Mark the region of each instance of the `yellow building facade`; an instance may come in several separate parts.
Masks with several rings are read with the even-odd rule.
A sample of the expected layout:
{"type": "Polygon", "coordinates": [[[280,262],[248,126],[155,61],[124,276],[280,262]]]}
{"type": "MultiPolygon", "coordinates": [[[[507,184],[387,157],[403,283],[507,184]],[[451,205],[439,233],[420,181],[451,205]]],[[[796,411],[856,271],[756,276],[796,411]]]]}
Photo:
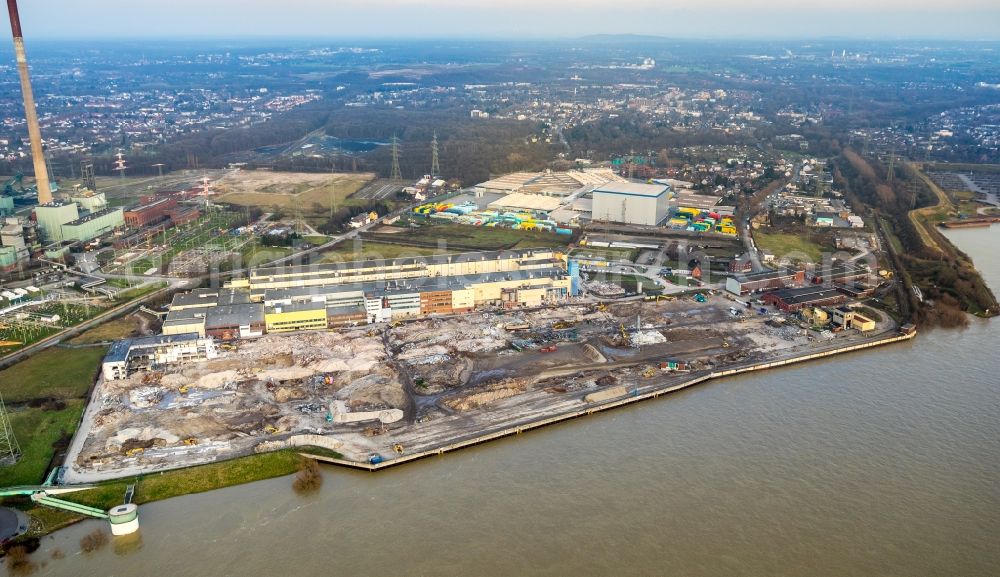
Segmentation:
{"type": "Polygon", "coordinates": [[[306,303],[265,307],[264,314],[266,333],[289,332],[303,330],[318,330],[327,328],[327,319],[326,304],[322,302],[311,302],[306,303]]]}

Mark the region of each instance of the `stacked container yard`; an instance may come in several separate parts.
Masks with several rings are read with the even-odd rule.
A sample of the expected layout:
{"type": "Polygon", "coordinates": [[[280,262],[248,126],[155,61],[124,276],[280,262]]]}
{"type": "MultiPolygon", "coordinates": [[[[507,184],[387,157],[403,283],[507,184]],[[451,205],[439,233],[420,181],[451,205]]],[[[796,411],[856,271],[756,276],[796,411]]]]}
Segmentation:
{"type": "Polygon", "coordinates": [[[556,233],[563,235],[572,235],[572,229],[559,227],[556,222],[548,218],[548,214],[544,212],[502,212],[495,210],[478,210],[476,204],[472,202],[466,202],[461,204],[441,203],[442,204],[428,203],[414,208],[412,213],[470,226],[478,226],[508,228],[516,230],[537,230],[556,233]]]}
{"type": "Polygon", "coordinates": [[[706,211],[689,207],[681,207],[676,210],[675,215],[666,223],[670,228],[679,229],[695,232],[716,232],[735,236],[737,231],[731,216],[712,211],[706,211]]]}

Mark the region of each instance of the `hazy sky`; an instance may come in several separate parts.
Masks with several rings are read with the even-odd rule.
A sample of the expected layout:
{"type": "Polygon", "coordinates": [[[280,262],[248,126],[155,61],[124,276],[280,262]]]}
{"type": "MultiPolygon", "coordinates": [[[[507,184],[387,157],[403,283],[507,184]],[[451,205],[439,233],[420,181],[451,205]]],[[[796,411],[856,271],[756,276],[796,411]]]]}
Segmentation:
{"type": "Polygon", "coordinates": [[[819,37],[1000,39],[1000,0],[838,0],[831,2],[783,0],[307,0],[20,0],[21,17],[26,37],[37,38],[114,36],[118,37],[165,36],[202,37],[275,36],[344,37],[522,38],[527,37],[569,37],[602,33],[648,34],[684,38],[757,37],[802,38],[819,37]]]}

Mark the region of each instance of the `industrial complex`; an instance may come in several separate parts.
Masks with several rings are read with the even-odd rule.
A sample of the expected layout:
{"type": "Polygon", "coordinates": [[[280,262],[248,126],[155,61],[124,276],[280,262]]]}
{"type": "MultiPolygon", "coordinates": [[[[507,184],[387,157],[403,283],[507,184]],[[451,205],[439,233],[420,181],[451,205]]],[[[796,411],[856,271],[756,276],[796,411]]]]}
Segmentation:
{"type": "MultiPolygon", "coordinates": [[[[545,257],[563,261],[557,253],[525,251],[502,254],[469,254],[448,260],[428,259],[413,264],[425,271],[451,266],[468,272],[463,276],[407,277],[412,286],[403,292],[386,290],[386,283],[404,286],[402,279],[287,287],[201,289],[175,295],[160,335],[120,341],[109,352],[69,460],[66,479],[89,481],[169,468],[303,444],[326,447],[343,456],[341,462],[371,465],[449,446],[458,439],[612,404],[633,395],[682,385],[699,377],[755,365],[824,354],[908,337],[890,318],[843,306],[847,299],[834,289],[805,287],[764,292],[760,300],[712,290],[666,299],[642,299],[608,303],[573,295],[574,277],[565,269],[518,269],[545,257]],[[533,291],[530,300],[514,299],[520,291],[533,291]],[[541,291],[526,283],[543,278],[541,291]]],[[[363,263],[346,263],[342,271],[357,270],[363,263]]],[[[386,266],[380,272],[387,275],[398,267],[386,266]]]]}
{"type": "MultiPolygon", "coordinates": [[[[90,165],[88,182],[64,191],[48,179],[23,52],[16,40],[36,177],[35,188],[0,204],[0,269],[21,273],[21,287],[0,291],[0,342],[4,347],[51,346],[62,330],[118,306],[141,317],[137,328],[80,346],[108,347],[85,403],[78,397],[82,418],[62,461],[44,485],[92,483],[291,448],[344,465],[373,468],[445,451],[640,400],[712,379],[912,338],[914,330],[864,302],[891,275],[864,261],[873,242],[848,239],[859,250],[824,267],[799,260],[777,260],[754,245],[752,220],[734,206],[744,200],[725,178],[686,182],[584,162],[571,169],[511,173],[465,188],[439,177],[436,132],[432,173],[404,187],[393,137],[393,178],[379,180],[372,174],[345,178],[355,189],[338,199],[336,182],[316,173],[296,183],[293,174],[231,166],[214,174],[221,180],[252,172],[255,186],[217,194],[207,174],[197,187],[180,178],[178,190],[150,186],[116,197],[97,190],[90,165]],[[155,291],[156,300],[117,300],[119,289],[155,291]],[[324,215],[310,222],[299,214],[306,201],[324,215]],[[43,290],[34,286],[26,262],[34,265],[43,290]],[[374,243],[396,257],[375,258],[374,243]],[[349,202],[349,211],[337,213],[337,202],[349,202]]],[[[815,227],[851,229],[865,226],[842,203],[810,204],[815,227]]],[[[133,505],[120,524],[137,524],[133,505]]],[[[124,152],[115,162],[124,182],[124,152]]],[[[112,512],[84,512],[114,520],[112,512]]],[[[48,498],[41,488],[31,498],[48,498]]]]}
{"type": "Polygon", "coordinates": [[[369,261],[299,267],[258,268],[252,270],[247,278],[231,281],[222,289],[200,289],[175,296],[163,323],[163,334],[176,335],[193,333],[227,339],[252,337],[267,333],[334,328],[339,326],[378,323],[431,314],[450,314],[468,312],[479,306],[492,306],[507,309],[532,307],[563,302],[574,294],[574,286],[579,286],[579,277],[570,272],[565,255],[548,250],[522,250],[506,252],[475,253],[385,261],[369,261]]]}

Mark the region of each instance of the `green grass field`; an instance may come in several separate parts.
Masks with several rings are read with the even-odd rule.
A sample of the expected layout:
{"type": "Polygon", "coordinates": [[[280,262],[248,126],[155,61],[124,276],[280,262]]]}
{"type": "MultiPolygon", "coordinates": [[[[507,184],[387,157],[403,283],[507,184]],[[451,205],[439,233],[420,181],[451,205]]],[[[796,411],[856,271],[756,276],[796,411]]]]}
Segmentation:
{"type": "MultiPolygon", "coordinates": [[[[142,476],[136,481],[132,479],[103,483],[94,489],[74,493],[66,498],[74,502],[105,509],[121,503],[127,485],[136,482],[134,502],[141,504],[183,495],[208,491],[235,485],[293,474],[297,471],[303,458],[299,455],[299,451],[335,457],[341,457],[337,453],[323,449],[301,446],[298,450],[286,450],[244,457],[232,460],[142,476]]],[[[78,515],[65,511],[36,506],[29,509],[31,516],[39,521],[40,529],[36,535],[43,535],[81,519],[78,515]]]]}
{"type": "Polygon", "coordinates": [[[320,235],[316,235],[314,236],[303,236],[302,241],[309,244],[318,245],[324,244],[330,240],[330,236],[320,235]]]}
{"type": "Polygon", "coordinates": [[[121,317],[104,323],[87,331],[67,341],[72,344],[86,344],[117,340],[128,337],[131,332],[136,329],[137,323],[133,317],[130,315],[125,317],[121,317]]]}
{"type": "Polygon", "coordinates": [[[240,251],[242,260],[242,267],[249,267],[258,266],[271,261],[287,256],[292,253],[292,249],[288,247],[269,247],[261,246],[257,240],[253,240],[242,247],[240,251]]]}
{"type": "Polygon", "coordinates": [[[9,416],[13,431],[22,451],[22,456],[18,463],[11,467],[0,467],[0,486],[4,487],[8,486],[41,483],[48,472],[48,466],[54,452],[53,444],[65,435],[72,435],[83,412],[84,401],[77,399],[65,401],[65,408],[58,410],[46,410],[42,408],[24,408],[10,411],[9,416]]]}
{"type": "Polygon", "coordinates": [[[393,259],[451,253],[455,251],[442,252],[435,248],[398,245],[382,242],[362,241],[359,251],[353,242],[348,241],[340,243],[329,250],[323,252],[323,256],[320,262],[329,263],[371,259],[393,259]]]}
{"type": "Polygon", "coordinates": [[[570,241],[570,237],[542,231],[528,231],[499,228],[470,226],[450,223],[436,224],[427,223],[420,227],[389,235],[378,235],[377,240],[390,243],[394,240],[416,242],[431,247],[436,247],[440,241],[444,241],[446,247],[450,251],[453,244],[457,248],[453,250],[499,250],[513,248],[565,248],[570,241]]]}
{"type": "Polygon", "coordinates": [[[570,255],[579,258],[587,258],[606,259],[611,261],[626,260],[634,262],[641,250],[637,249],[602,247],[583,246],[572,250],[570,255]]]}
{"type": "Polygon", "coordinates": [[[163,288],[167,286],[166,283],[159,282],[149,285],[121,291],[116,296],[116,302],[125,302],[145,296],[163,288]]]}
{"type": "Polygon", "coordinates": [[[760,249],[775,255],[776,259],[780,260],[787,257],[794,261],[806,258],[814,262],[822,262],[823,250],[822,246],[798,234],[772,233],[765,233],[758,230],[754,232],[753,236],[760,249]]]}
{"type": "Polygon", "coordinates": [[[78,349],[70,349],[53,347],[36,354],[0,372],[0,392],[7,403],[25,402],[33,399],[48,398],[70,399],[83,397],[93,381],[101,361],[106,351],[104,347],[94,347],[78,349]]]}

